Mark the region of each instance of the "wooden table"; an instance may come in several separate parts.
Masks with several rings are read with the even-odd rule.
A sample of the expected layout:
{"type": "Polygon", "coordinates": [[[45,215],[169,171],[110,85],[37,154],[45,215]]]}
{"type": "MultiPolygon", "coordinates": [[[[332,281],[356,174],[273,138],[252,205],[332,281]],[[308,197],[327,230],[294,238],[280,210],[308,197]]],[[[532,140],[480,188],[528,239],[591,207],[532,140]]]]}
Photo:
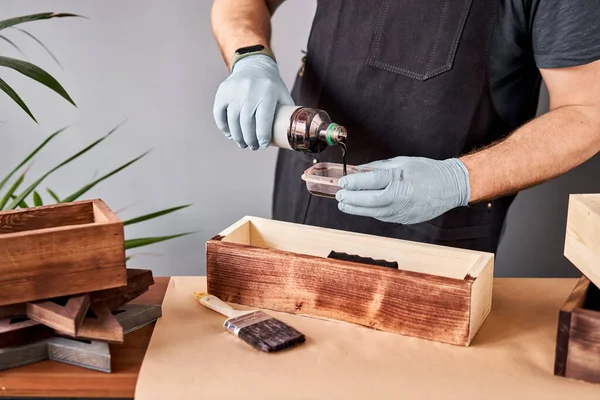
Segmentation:
{"type": "MultiPolygon", "coordinates": [[[[111,345],[112,373],[108,374],[52,361],[46,361],[0,372],[0,398],[51,398],[55,399],[66,398],[80,398],[129,399],[133,398],[137,378],[154,328],[154,324],[145,327],[126,335],[123,344],[111,345]]],[[[155,284],[151,286],[148,292],[136,299],[131,303],[146,304],[161,304],[169,281],[169,277],[155,277],[155,284]]]]}

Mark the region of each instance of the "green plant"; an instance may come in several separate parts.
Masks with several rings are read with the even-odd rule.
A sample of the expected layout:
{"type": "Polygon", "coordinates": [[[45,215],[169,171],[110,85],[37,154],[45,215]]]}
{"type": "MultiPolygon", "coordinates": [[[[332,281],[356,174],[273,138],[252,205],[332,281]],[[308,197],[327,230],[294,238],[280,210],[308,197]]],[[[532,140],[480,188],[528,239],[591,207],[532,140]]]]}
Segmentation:
{"type": "MultiPolygon", "coordinates": [[[[92,142],[45,173],[38,177],[24,189],[21,188],[29,171],[29,164],[40,151],[45,148],[53,140],[69,128],[63,128],[51,134],[3,178],[0,182],[0,211],[21,208],[44,205],[43,197],[38,190],[43,181],[49,176],[102,143],[114,133],[123,124],[119,124],[103,136],[92,142]]],[[[39,67],[26,61],[0,56],[0,66],[11,68],[49,88],[74,105],[74,102],[59,82],[48,73],[39,67]]],[[[55,203],[71,202],[79,199],[92,188],[129,167],[147,155],[147,151],[97,178],[70,194],[64,197],[59,196],[54,190],[46,187],[46,192],[55,203]]],[[[0,21],[0,31],[10,28],[22,23],[53,18],[68,17],[78,17],[74,14],[62,13],[39,13],[0,21]]],[[[193,232],[186,232],[172,235],[128,239],[124,240],[126,250],[141,247],[187,235],[193,232]]],[[[123,221],[126,226],[157,218],[191,206],[187,204],[161,210],[123,221]]],[[[37,121],[23,100],[5,81],[0,78],[0,89],[5,93],[24,111],[37,123],[37,121]]],[[[46,49],[57,62],[56,57],[35,37],[28,32],[19,29],[46,49]]],[[[19,47],[11,40],[0,33],[0,38],[20,51],[19,47]]]]}

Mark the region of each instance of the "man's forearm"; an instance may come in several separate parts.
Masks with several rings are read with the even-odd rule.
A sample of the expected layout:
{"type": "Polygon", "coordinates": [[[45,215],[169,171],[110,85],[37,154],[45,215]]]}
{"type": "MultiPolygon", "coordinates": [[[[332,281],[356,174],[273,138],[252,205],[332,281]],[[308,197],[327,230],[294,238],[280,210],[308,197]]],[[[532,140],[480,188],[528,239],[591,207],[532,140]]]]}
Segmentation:
{"type": "Polygon", "coordinates": [[[516,131],[505,140],[478,152],[460,157],[468,170],[471,189],[470,203],[496,198],[519,191],[558,176],[566,172],[593,157],[600,149],[600,110],[594,106],[578,106],[572,105],[557,108],[533,120],[516,131]]]}
{"type": "Polygon", "coordinates": [[[211,17],[213,33],[221,51],[222,56],[228,67],[235,50],[242,47],[258,44],[262,44],[266,47],[270,47],[271,27],[270,18],[282,0],[215,0],[213,4],[211,17]]]}

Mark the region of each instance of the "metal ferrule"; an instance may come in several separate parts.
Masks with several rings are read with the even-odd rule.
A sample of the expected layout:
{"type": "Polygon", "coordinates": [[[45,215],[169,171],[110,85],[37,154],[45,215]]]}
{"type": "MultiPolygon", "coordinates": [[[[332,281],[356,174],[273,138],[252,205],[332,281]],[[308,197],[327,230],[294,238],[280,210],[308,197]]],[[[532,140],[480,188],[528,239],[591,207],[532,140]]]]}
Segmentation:
{"type": "Polygon", "coordinates": [[[289,143],[292,149],[310,153],[319,153],[329,146],[337,144],[346,140],[346,130],[341,126],[331,122],[329,116],[325,111],[304,107],[300,107],[291,114],[287,135],[289,143]]]}
{"type": "Polygon", "coordinates": [[[248,326],[273,318],[267,314],[262,311],[258,310],[238,317],[231,318],[226,320],[224,324],[225,329],[226,329],[238,337],[240,330],[248,326]]]}

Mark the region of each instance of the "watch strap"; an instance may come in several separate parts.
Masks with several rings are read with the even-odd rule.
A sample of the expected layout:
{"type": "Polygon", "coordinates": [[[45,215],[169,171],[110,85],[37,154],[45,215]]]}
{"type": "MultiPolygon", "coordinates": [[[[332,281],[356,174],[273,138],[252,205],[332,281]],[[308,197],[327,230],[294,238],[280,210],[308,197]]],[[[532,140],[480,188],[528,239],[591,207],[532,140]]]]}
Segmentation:
{"type": "Polygon", "coordinates": [[[238,49],[235,53],[231,60],[230,65],[230,72],[233,71],[234,65],[239,61],[244,58],[255,55],[265,55],[273,59],[276,63],[276,59],[274,53],[269,49],[261,45],[257,45],[255,46],[251,46],[238,49]]]}

